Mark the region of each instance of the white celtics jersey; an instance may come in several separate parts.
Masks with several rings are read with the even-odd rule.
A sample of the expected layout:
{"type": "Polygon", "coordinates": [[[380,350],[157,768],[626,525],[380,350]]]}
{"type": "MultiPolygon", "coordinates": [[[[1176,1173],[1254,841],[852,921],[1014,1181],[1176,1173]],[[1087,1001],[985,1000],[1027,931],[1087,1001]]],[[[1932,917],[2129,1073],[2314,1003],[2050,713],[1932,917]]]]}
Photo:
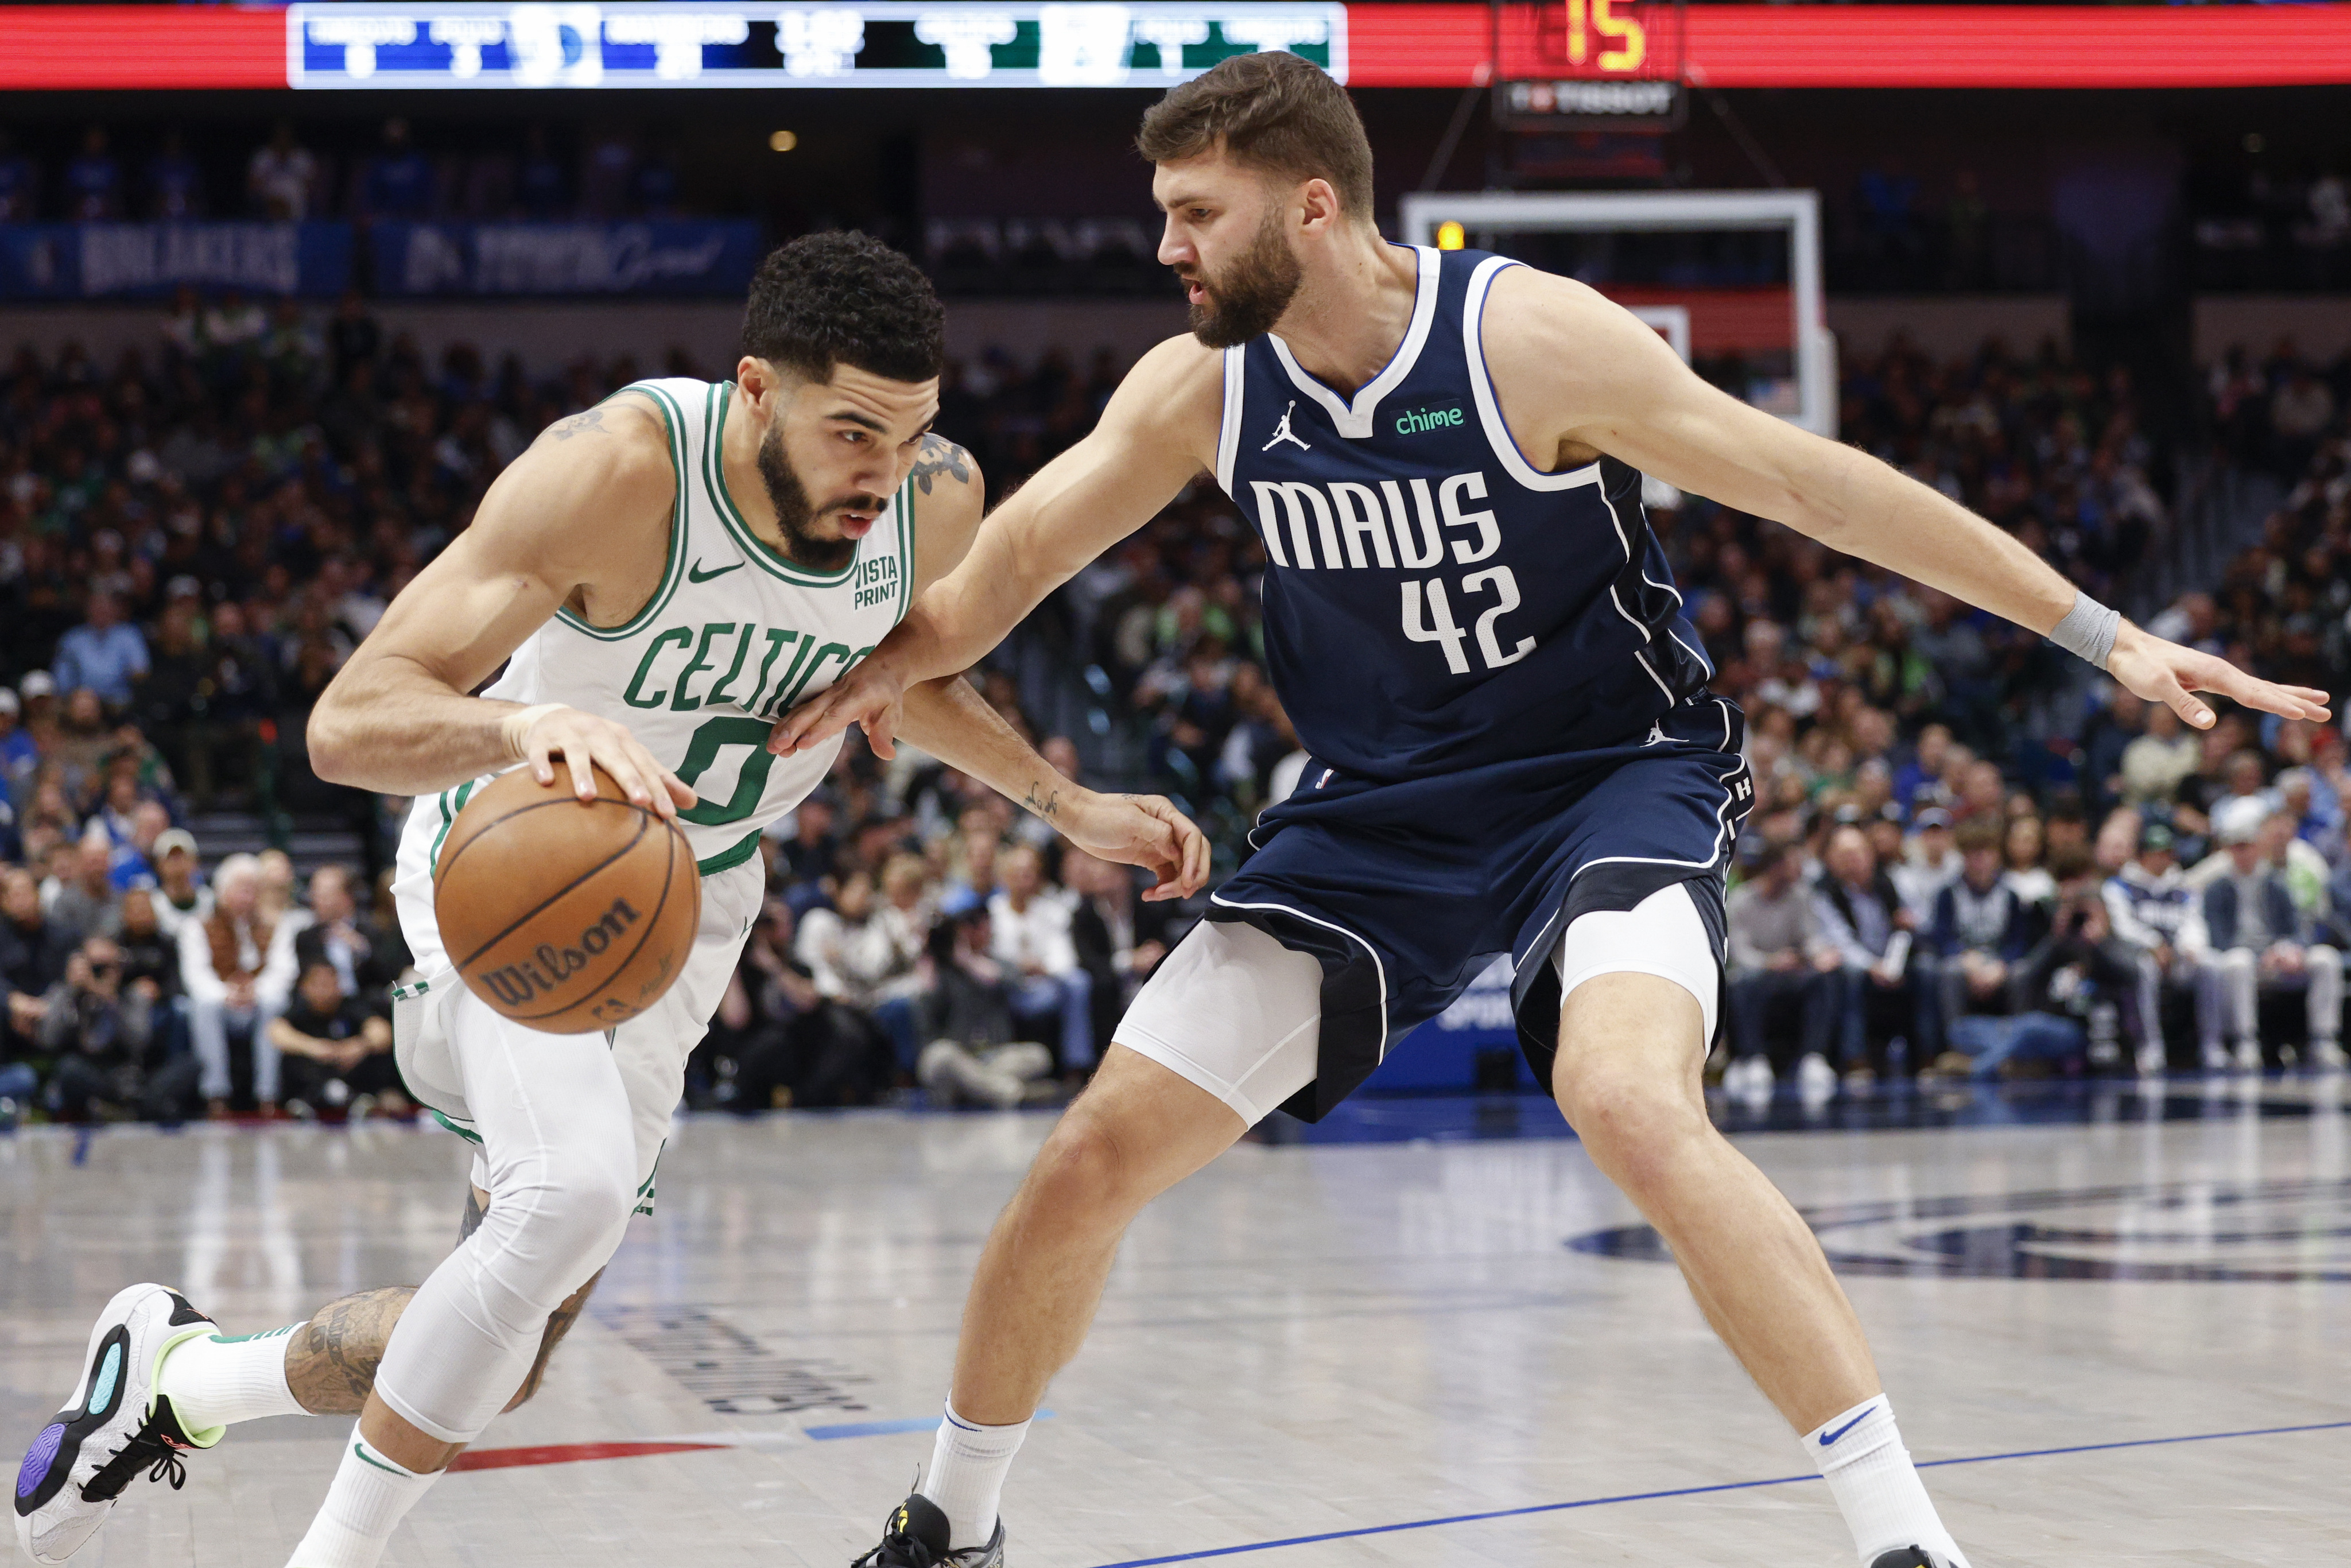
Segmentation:
{"type": "MultiPolygon", "coordinates": [[[[905,610],[914,560],[911,486],[902,486],[841,570],[823,573],[796,564],[755,536],[726,487],[720,438],[735,391],[731,384],[671,378],[632,384],[661,407],[679,486],[664,573],[651,601],[623,625],[598,629],[563,609],[522,644],[486,695],[527,705],[559,702],[621,722],[701,798],[679,818],[705,876],[754,858],[759,834],[825,779],[841,739],[782,758],[764,747],[777,716],[830,685],[883,639],[905,610]]],[[[429,894],[432,858],[475,783],[416,800],[402,841],[400,875],[404,910],[429,894]]]]}

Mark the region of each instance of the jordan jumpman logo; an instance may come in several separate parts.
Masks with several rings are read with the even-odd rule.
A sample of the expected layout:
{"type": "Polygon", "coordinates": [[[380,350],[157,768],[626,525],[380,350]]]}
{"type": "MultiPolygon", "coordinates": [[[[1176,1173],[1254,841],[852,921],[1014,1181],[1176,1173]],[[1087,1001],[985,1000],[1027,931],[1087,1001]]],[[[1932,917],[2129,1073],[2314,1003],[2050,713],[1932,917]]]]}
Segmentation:
{"type": "Polygon", "coordinates": [[[1291,427],[1291,419],[1295,407],[1295,400],[1290,400],[1270,439],[1261,447],[1260,451],[1270,451],[1273,445],[1288,441],[1297,445],[1302,450],[1312,450],[1309,444],[1293,434],[1291,427]]]}

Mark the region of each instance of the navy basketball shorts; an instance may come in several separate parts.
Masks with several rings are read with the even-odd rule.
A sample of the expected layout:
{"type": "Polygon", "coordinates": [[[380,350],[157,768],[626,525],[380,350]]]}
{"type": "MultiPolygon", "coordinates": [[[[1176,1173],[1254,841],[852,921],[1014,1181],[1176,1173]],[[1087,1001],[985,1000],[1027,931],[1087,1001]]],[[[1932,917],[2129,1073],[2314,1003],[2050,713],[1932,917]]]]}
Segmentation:
{"type": "Polygon", "coordinates": [[[1314,1121],[1354,1090],[1413,1028],[1440,1013],[1500,953],[1515,959],[1512,1001],[1521,1045],[1541,1082],[1549,1082],[1564,991],[1602,972],[1646,971],[1677,981],[1698,998],[1709,1036],[1718,1019],[1724,944],[1723,875],[1754,791],[1742,756],[1743,721],[1734,704],[1701,692],[1621,746],[1489,765],[1428,779],[1383,782],[1349,776],[1311,759],[1293,795],[1265,810],[1250,838],[1257,853],[1212,896],[1208,917],[1171,953],[1137,996],[1113,1038],[1207,1089],[1252,1123],[1276,1105],[1314,1121]]]}

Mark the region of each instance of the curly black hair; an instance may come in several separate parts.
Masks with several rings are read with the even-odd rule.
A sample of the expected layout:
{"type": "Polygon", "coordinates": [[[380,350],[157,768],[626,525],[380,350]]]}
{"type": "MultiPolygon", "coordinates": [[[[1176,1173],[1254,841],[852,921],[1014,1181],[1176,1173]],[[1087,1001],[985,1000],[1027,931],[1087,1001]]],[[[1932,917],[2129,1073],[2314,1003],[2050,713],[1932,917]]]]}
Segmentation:
{"type": "Polygon", "coordinates": [[[905,256],[872,237],[852,231],[806,235],[766,256],[750,286],[743,334],[743,351],[822,382],[841,362],[893,381],[918,382],[940,375],[944,362],[943,309],[927,277],[905,256]]]}

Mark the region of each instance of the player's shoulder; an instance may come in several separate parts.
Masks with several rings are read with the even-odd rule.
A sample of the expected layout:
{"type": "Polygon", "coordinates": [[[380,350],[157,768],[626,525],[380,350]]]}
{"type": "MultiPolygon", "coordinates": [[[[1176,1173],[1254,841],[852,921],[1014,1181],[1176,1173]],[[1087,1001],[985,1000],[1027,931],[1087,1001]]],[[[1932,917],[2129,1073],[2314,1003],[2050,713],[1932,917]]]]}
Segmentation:
{"type": "Polygon", "coordinates": [[[1523,264],[1499,268],[1487,294],[1488,308],[1509,319],[1511,335],[1529,329],[1588,329],[1597,322],[1613,322],[1618,319],[1638,324],[1637,319],[1592,287],[1578,280],[1523,264]]]}
{"type": "Polygon", "coordinates": [[[906,477],[922,549],[934,555],[942,550],[958,560],[983,516],[986,496],[984,476],[975,457],[966,447],[933,431],[922,436],[915,460],[906,477]]]}
{"type": "Polygon", "coordinates": [[[967,493],[977,497],[985,485],[977,460],[967,448],[934,431],[924,434],[908,479],[924,497],[937,496],[952,502],[967,493]]]}
{"type": "Polygon", "coordinates": [[[1654,329],[1589,285],[1522,264],[1500,268],[1489,287],[1480,326],[1482,349],[1491,375],[1506,399],[1515,392],[1587,408],[1645,396],[1687,373],[1654,329]]]}
{"type": "Polygon", "coordinates": [[[541,465],[557,464],[583,481],[624,494],[669,492],[676,482],[674,447],[680,434],[674,429],[675,417],[650,391],[630,386],[590,407],[558,420],[539,434],[527,455],[541,465]]]}
{"type": "Polygon", "coordinates": [[[1163,340],[1146,351],[1126,374],[1104,412],[1104,424],[1134,434],[1148,434],[1174,438],[1187,448],[1204,433],[1211,447],[1223,408],[1225,350],[1207,347],[1187,333],[1163,340]]]}
{"type": "Polygon", "coordinates": [[[624,388],[590,407],[557,420],[539,434],[533,446],[565,449],[571,456],[620,455],[649,448],[655,456],[666,459],[672,436],[672,417],[652,390],[632,386],[624,388]]]}
{"type": "Polygon", "coordinates": [[[1207,346],[1189,332],[1165,339],[1146,351],[1131,370],[1123,386],[1142,386],[1155,393],[1187,393],[1207,389],[1220,392],[1227,350],[1207,346]]]}

